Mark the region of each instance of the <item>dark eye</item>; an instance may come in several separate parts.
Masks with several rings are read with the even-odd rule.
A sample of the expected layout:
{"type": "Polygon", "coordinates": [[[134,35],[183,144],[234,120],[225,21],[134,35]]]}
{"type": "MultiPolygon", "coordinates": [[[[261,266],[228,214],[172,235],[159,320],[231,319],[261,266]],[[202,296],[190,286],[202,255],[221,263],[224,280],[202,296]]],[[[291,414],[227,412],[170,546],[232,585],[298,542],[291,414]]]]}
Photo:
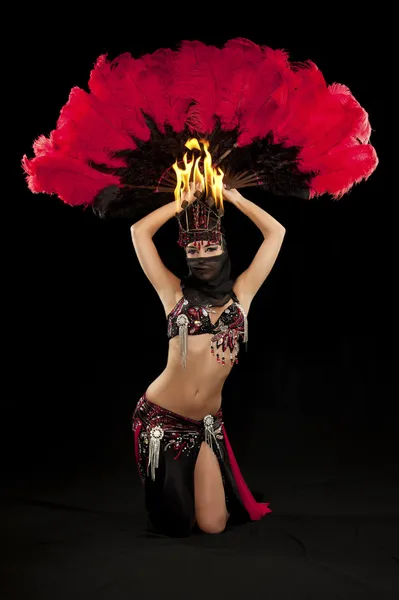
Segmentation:
{"type": "Polygon", "coordinates": [[[217,250],[217,247],[210,247],[206,249],[208,250],[206,251],[212,251],[210,252],[215,251],[217,250]]]}
{"type": "Polygon", "coordinates": [[[196,250],[192,248],[190,248],[187,250],[187,254],[192,254],[196,252],[196,250]]]}

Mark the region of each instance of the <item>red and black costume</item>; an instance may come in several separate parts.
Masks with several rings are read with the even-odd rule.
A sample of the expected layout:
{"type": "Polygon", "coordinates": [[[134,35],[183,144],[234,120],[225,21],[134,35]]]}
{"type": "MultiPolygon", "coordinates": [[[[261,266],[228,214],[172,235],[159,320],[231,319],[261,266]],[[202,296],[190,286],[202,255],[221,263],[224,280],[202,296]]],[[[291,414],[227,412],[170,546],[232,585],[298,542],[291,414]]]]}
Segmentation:
{"type": "Polygon", "coordinates": [[[159,531],[172,536],[185,536],[190,534],[195,524],[194,483],[194,468],[202,442],[208,443],[217,457],[221,471],[227,509],[233,522],[242,522],[249,519],[258,520],[271,511],[268,507],[268,503],[257,502],[248,488],[242,476],[226,433],[221,409],[214,415],[207,415],[200,421],[193,420],[175,413],[148,401],[145,394],[140,398],[133,416],[133,426],[136,457],[141,479],[145,487],[145,503],[152,525],[159,531]]]}

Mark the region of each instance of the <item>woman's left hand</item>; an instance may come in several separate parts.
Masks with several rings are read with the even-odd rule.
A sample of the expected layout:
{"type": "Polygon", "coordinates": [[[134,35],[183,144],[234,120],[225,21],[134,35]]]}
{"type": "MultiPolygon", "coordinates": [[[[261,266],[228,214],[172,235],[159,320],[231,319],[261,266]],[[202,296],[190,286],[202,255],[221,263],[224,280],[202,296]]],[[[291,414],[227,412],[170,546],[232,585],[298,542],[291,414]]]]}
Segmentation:
{"type": "Polygon", "coordinates": [[[223,187],[223,196],[224,200],[228,201],[234,204],[235,204],[238,199],[242,197],[240,193],[235,189],[227,189],[224,184],[223,187]]]}

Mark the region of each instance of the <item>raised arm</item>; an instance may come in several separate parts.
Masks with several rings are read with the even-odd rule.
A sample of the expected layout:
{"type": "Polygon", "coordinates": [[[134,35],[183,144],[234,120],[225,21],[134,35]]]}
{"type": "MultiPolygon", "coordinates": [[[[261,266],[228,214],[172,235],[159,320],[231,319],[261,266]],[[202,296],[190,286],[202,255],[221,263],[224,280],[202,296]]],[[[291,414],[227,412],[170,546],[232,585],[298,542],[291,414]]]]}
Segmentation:
{"type": "Polygon", "coordinates": [[[174,201],[155,210],[134,224],[131,228],[131,233],[133,245],[139,262],[145,274],[157,292],[167,312],[168,307],[173,306],[176,293],[180,288],[180,280],[164,264],[160,257],[152,238],[158,229],[171,218],[176,214],[176,205],[174,201]]]}
{"type": "MultiPolygon", "coordinates": [[[[173,201],[155,210],[134,224],[131,228],[132,240],[137,257],[142,268],[145,274],[157,292],[164,306],[166,313],[175,303],[176,292],[180,292],[180,279],[171,272],[164,264],[160,257],[152,238],[158,229],[176,214],[176,203],[173,201]]],[[[188,197],[181,198],[189,203],[194,199],[193,191],[188,197]]]]}
{"type": "Polygon", "coordinates": [[[235,205],[244,214],[251,219],[254,223],[262,232],[264,239],[256,254],[248,268],[236,279],[234,286],[234,290],[240,301],[248,308],[253,298],[269,274],[278,256],[285,234],[285,228],[267,212],[252,202],[246,199],[236,190],[230,190],[224,189],[224,199],[235,205]]]}

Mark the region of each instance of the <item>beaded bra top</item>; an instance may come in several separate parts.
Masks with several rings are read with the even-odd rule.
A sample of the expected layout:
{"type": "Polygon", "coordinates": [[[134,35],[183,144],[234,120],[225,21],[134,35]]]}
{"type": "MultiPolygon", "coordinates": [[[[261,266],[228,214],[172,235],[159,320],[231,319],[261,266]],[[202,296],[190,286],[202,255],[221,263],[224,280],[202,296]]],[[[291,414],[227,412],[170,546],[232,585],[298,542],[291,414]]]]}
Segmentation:
{"type": "Polygon", "coordinates": [[[183,367],[186,368],[188,335],[213,334],[210,343],[210,352],[215,355],[218,363],[225,365],[227,351],[231,365],[238,362],[239,341],[243,341],[246,345],[248,338],[248,332],[247,317],[233,291],[232,297],[234,302],[223,311],[214,324],[210,321],[210,306],[196,306],[192,304],[183,296],[167,316],[167,335],[169,339],[179,335],[180,339],[181,353],[183,367]]]}

